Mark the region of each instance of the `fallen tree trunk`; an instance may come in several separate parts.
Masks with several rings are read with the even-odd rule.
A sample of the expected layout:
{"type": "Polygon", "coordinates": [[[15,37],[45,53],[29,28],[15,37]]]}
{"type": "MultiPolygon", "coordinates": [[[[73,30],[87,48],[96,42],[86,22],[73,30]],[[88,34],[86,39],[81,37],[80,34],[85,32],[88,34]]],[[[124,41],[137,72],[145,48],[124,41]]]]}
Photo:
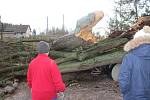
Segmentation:
{"type": "MultiPolygon", "coordinates": [[[[120,51],[116,51],[108,54],[104,54],[100,56],[95,57],[81,62],[77,62],[73,61],[60,64],[59,65],[60,71],[63,73],[74,72],[79,71],[86,70],[96,67],[110,64],[119,63],[120,63],[122,58],[125,53],[126,52],[120,51]]],[[[3,69],[0,69],[0,72],[1,74],[7,72],[13,71],[16,72],[14,71],[26,70],[28,65],[26,64],[22,65],[24,66],[17,65],[19,66],[8,67],[3,69]]]]}
{"type": "Polygon", "coordinates": [[[76,37],[75,34],[68,34],[64,36],[59,38],[53,42],[52,46],[52,50],[64,50],[71,51],[71,50],[80,46],[84,46],[90,44],[90,43],[84,40],[79,37],[76,37]]]}
{"type": "Polygon", "coordinates": [[[64,64],[59,65],[59,67],[62,73],[76,72],[80,71],[87,70],[91,69],[95,67],[100,67],[100,66],[112,64],[119,63],[121,62],[123,55],[124,57],[125,52],[123,51],[115,51],[117,52],[113,52],[108,54],[103,54],[105,55],[98,56],[94,58],[89,59],[81,62],[72,62],[74,61],[64,63],[64,64]]]}
{"type": "Polygon", "coordinates": [[[49,53],[50,56],[55,58],[66,57],[72,57],[70,58],[74,57],[75,58],[77,54],[75,53],[77,52],[70,52],[60,51],[50,50],[49,53]]]}
{"type": "Polygon", "coordinates": [[[40,39],[26,39],[28,40],[23,39],[23,40],[20,41],[23,42],[37,42],[44,41],[50,43],[52,42],[52,40],[40,39]]]}
{"type": "Polygon", "coordinates": [[[0,61],[4,61],[10,59],[12,59],[16,57],[23,56],[31,56],[36,55],[36,52],[26,52],[22,51],[24,52],[18,52],[13,54],[9,54],[9,55],[2,58],[0,58],[0,61]]]}
{"type": "Polygon", "coordinates": [[[71,61],[76,59],[76,57],[67,57],[65,58],[60,58],[56,59],[57,64],[60,64],[66,62],[71,61]]]}
{"type": "Polygon", "coordinates": [[[13,71],[15,72],[16,71],[27,69],[28,64],[23,64],[22,66],[18,64],[19,65],[14,65],[10,67],[5,67],[7,68],[0,69],[0,73],[3,74],[1,73],[5,73],[13,71]]]}
{"type": "Polygon", "coordinates": [[[116,38],[112,39],[107,39],[94,45],[93,45],[88,49],[75,52],[71,52],[55,51],[50,51],[50,55],[53,57],[63,57],[61,58],[56,59],[57,63],[59,64],[64,62],[73,60],[74,59],[81,61],[85,60],[85,59],[94,57],[105,52],[111,51],[112,49],[117,48],[121,45],[126,43],[129,40],[126,38],[116,38]]]}
{"type": "Polygon", "coordinates": [[[96,56],[98,54],[102,54],[102,53],[110,51],[112,49],[117,48],[121,45],[126,43],[128,40],[127,38],[113,38],[115,39],[106,40],[106,42],[104,41],[101,43],[100,41],[97,45],[96,43],[95,46],[94,46],[89,49],[82,51],[83,52],[78,55],[78,60],[82,61],[82,60],[96,56]]]}

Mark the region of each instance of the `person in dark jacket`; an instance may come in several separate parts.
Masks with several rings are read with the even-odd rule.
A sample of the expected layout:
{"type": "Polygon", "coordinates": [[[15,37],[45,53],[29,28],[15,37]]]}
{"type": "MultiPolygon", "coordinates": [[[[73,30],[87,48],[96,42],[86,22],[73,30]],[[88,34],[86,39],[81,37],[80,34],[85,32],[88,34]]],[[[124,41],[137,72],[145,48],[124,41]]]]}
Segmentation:
{"type": "Polygon", "coordinates": [[[148,26],[144,26],[143,29],[142,29],[135,34],[133,39],[131,40],[125,45],[124,50],[128,52],[124,57],[120,68],[119,79],[119,83],[121,92],[123,96],[123,100],[150,100],[150,27],[148,26]]]}
{"type": "Polygon", "coordinates": [[[48,43],[44,42],[45,41],[40,41],[37,45],[37,49],[38,53],[37,57],[36,57],[30,62],[27,74],[27,81],[28,85],[31,89],[32,93],[32,100],[57,100],[58,95],[56,94],[59,93],[63,94],[63,93],[65,90],[65,85],[62,79],[61,74],[57,65],[55,62],[55,61],[48,57],[48,53],[50,48],[48,43]]]}

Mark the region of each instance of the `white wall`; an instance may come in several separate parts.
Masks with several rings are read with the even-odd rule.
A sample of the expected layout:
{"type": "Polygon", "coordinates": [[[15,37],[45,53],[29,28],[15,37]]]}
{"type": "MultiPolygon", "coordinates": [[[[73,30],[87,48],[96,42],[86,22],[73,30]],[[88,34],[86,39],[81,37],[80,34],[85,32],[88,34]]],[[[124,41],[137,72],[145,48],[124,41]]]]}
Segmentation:
{"type": "Polygon", "coordinates": [[[29,26],[25,34],[25,37],[28,37],[32,35],[32,33],[30,29],[30,28],[29,26]]]}

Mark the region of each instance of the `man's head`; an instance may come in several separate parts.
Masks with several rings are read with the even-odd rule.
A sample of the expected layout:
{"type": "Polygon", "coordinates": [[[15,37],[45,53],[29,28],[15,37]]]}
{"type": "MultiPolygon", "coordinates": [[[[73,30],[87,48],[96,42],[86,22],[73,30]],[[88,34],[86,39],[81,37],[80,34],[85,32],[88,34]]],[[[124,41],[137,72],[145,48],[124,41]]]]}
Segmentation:
{"type": "Polygon", "coordinates": [[[37,49],[38,53],[42,54],[43,53],[48,53],[50,49],[50,47],[48,43],[43,41],[39,41],[41,42],[37,43],[37,49]]]}

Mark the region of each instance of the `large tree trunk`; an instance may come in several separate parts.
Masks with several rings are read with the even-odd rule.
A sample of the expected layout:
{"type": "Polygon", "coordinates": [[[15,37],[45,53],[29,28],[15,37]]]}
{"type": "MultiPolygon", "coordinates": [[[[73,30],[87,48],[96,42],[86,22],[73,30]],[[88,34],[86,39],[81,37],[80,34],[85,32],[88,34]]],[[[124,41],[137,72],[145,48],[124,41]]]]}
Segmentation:
{"type": "Polygon", "coordinates": [[[127,38],[113,38],[115,39],[111,39],[105,40],[104,41],[97,43],[99,44],[96,44],[92,47],[86,50],[82,51],[83,52],[78,55],[78,60],[80,60],[80,61],[85,59],[93,57],[99,54],[101,54],[105,52],[111,51],[112,49],[117,48],[126,43],[128,40],[127,38]]]}
{"type": "Polygon", "coordinates": [[[75,48],[80,46],[84,46],[91,43],[87,42],[79,37],[76,37],[75,34],[68,34],[64,36],[59,38],[53,42],[52,47],[53,50],[69,50],[70,51],[75,48]]]}
{"type": "Polygon", "coordinates": [[[9,67],[8,67],[1,69],[0,70],[1,75],[3,73],[5,73],[13,71],[15,72],[16,71],[27,69],[28,64],[23,64],[25,65],[17,65],[9,67]]]}
{"type": "Polygon", "coordinates": [[[84,50],[80,50],[77,52],[71,52],[55,51],[50,51],[50,56],[58,58],[56,57],[61,57],[57,59],[56,60],[58,64],[69,61],[73,60],[77,60],[82,61],[86,59],[94,57],[104,53],[109,52],[114,49],[120,47],[120,45],[126,44],[125,43],[129,40],[126,38],[116,38],[112,39],[107,39],[103,41],[100,41],[99,43],[91,45],[91,46],[86,49],[84,47],[84,50]]]}
{"type": "Polygon", "coordinates": [[[49,53],[50,56],[55,58],[68,57],[76,57],[76,52],[70,52],[60,51],[50,50],[49,53]]]}
{"type": "Polygon", "coordinates": [[[60,64],[59,67],[62,73],[76,72],[80,71],[87,70],[91,69],[95,67],[100,67],[100,66],[112,64],[119,63],[121,62],[123,55],[124,57],[125,52],[121,51],[117,51],[115,52],[111,52],[113,53],[106,54],[92,58],[81,62],[72,62],[74,61],[63,63],[65,64],[60,64]]]}
{"type": "Polygon", "coordinates": [[[36,55],[36,52],[16,52],[18,53],[10,54],[2,58],[0,58],[0,62],[5,61],[12,59],[14,59],[18,57],[23,57],[21,56],[25,57],[29,56],[27,57],[31,56],[36,55]]]}

